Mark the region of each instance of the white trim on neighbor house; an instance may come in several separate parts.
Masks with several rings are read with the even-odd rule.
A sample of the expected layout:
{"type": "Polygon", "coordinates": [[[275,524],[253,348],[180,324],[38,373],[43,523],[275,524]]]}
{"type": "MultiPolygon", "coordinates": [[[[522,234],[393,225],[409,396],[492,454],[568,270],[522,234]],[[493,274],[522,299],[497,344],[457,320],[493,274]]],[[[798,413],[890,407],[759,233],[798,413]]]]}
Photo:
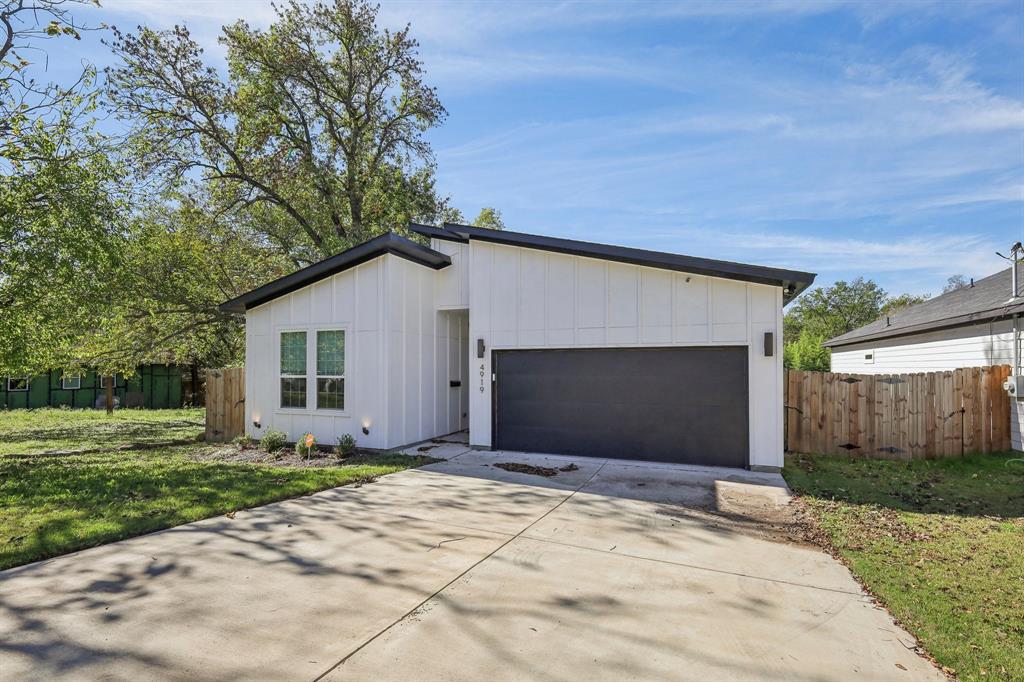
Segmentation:
{"type": "Polygon", "coordinates": [[[31,378],[29,377],[9,377],[7,380],[7,392],[27,392],[29,389],[31,378]],[[23,386],[20,388],[12,388],[13,382],[23,382],[23,386]]]}
{"type": "Polygon", "coordinates": [[[491,360],[493,350],[560,348],[607,348],[739,346],[748,348],[748,418],[751,466],[779,467],[783,464],[782,363],[781,342],[783,287],[475,240],[465,243],[433,238],[431,247],[452,259],[449,266],[435,270],[389,252],[246,310],[246,431],[257,439],[269,429],[284,431],[292,441],[310,432],[322,443],[331,443],[345,433],[354,436],[361,447],[391,449],[468,428],[472,446],[491,446],[491,360]],[[315,383],[307,379],[307,408],[284,408],[279,406],[280,332],[307,331],[307,377],[315,377],[315,330],[338,329],[346,331],[345,411],[315,409],[315,383]],[[774,355],[764,356],[763,333],[774,333],[774,355]],[[487,346],[483,360],[475,352],[478,338],[487,346]]]}
{"type": "Polygon", "coordinates": [[[62,390],[79,390],[81,387],[81,375],[67,376],[69,375],[62,375],[61,382],[62,390]]]}
{"type": "Polygon", "coordinates": [[[840,372],[874,374],[943,371],[966,367],[1012,364],[1012,323],[1008,320],[998,320],[916,334],[840,346],[832,349],[832,372],[840,372]],[[874,357],[869,361],[864,357],[869,354],[874,357]]]}

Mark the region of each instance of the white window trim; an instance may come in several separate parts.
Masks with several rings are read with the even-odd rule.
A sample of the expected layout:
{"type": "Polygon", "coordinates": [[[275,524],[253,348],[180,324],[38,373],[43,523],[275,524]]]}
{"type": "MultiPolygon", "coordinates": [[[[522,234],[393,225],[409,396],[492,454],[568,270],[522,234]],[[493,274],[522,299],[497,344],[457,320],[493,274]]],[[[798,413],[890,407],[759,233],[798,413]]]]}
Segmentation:
{"type": "Polygon", "coordinates": [[[81,375],[73,376],[62,375],[61,384],[63,390],[77,390],[81,389],[81,375]],[[77,385],[69,386],[68,384],[69,380],[73,381],[77,383],[77,385]]]}
{"type": "MultiPolygon", "coordinates": [[[[343,359],[343,369],[347,371],[348,365],[348,349],[349,335],[347,330],[343,327],[332,326],[330,327],[321,327],[314,330],[312,334],[312,357],[313,365],[311,373],[313,380],[312,393],[313,397],[312,410],[318,413],[346,414],[346,408],[320,408],[317,403],[317,384],[319,379],[341,379],[343,383],[343,404],[347,407],[348,403],[346,371],[339,375],[320,375],[318,371],[316,347],[318,334],[322,332],[335,331],[343,333],[344,344],[343,359]]],[[[307,371],[311,370],[307,365],[307,371]]]]}
{"type": "Polygon", "coordinates": [[[31,379],[31,377],[9,377],[7,380],[7,392],[28,392],[31,379]],[[11,382],[25,380],[25,388],[11,388],[11,382]]]}
{"type": "Polygon", "coordinates": [[[351,416],[350,407],[350,388],[347,378],[347,371],[351,364],[353,341],[350,325],[323,324],[275,325],[273,337],[276,376],[275,397],[276,412],[290,415],[325,415],[345,417],[351,416]],[[345,408],[340,410],[331,408],[316,409],[316,334],[320,331],[343,331],[345,336],[345,373],[340,377],[345,379],[345,408]],[[280,379],[284,376],[281,372],[281,334],[286,332],[306,332],[307,353],[306,358],[306,407],[302,408],[281,406],[280,379]]]}
{"type": "Polygon", "coordinates": [[[307,328],[301,328],[282,328],[278,330],[275,336],[276,374],[276,399],[278,409],[290,413],[309,411],[309,342],[311,334],[307,328]],[[281,365],[281,340],[284,333],[304,332],[306,336],[306,358],[304,375],[292,374],[284,374],[281,365]],[[306,380],[306,405],[302,408],[282,405],[281,380],[285,378],[302,378],[306,380]]]}

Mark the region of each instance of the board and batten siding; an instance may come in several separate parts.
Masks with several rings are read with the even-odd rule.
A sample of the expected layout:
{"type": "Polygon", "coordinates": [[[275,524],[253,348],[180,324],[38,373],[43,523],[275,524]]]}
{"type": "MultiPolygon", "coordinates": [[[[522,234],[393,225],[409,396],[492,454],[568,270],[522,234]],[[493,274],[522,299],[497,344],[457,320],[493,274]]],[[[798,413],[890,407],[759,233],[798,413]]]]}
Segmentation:
{"type": "MultiPolygon", "coordinates": [[[[463,260],[469,264],[468,286],[471,345],[482,338],[488,347],[484,359],[470,358],[470,437],[472,446],[491,447],[491,350],[510,349],[747,345],[749,362],[749,420],[751,451],[750,464],[776,467],[783,465],[782,364],[779,340],[782,311],[782,288],[683,273],[474,240],[463,246],[463,260]],[[775,332],[775,356],[764,357],[762,333],[775,332]]],[[[443,242],[435,239],[434,248],[443,248],[443,242]]]]}
{"type": "Polygon", "coordinates": [[[460,416],[468,410],[464,394],[468,384],[465,377],[468,361],[468,315],[463,311],[438,311],[437,304],[438,275],[446,270],[436,271],[393,256],[387,256],[388,326],[388,447],[410,444],[457,431],[465,427],[460,416]],[[461,381],[462,389],[451,389],[448,383],[453,380],[461,381]]]}
{"type": "MultiPolygon", "coordinates": [[[[888,374],[947,371],[965,367],[977,367],[1013,364],[1013,333],[1011,320],[997,320],[916,334],[872,341],[833,348],[831,356],[831,371],[835,373],[888,374]],[[871,361],[865,358],[868,354],[872,355],[871,361]]],[[[1012,400],[1011,405],[1011,443],[1014,450],[1024,450],[1021,434],[1024,430],[1024,401],[1012,400]]]]}
{"type": "Polygon", "coordinates": [[[452,309],[469,309],[469,269],[467,261],[470,245],[446,240],[433,239],[431,247],[435,250],[448,255],[451,260],[451,265],[436,272],[437,284],[437,308],[441,310],[452,309]]]}
{"type": "MultiPolygon", "coordinates": [[[[435,271],[392,255],[385,255],[246,311],[246,433],[258,439],[270,429],[286,432],[290,442],[310,432],[323,444],[331,445],[343,434],[353,435],[360,447],[387,449],[460,430],[465,398],[452,400],[446,393],[449,379],[458,379],[466,370],[466,361],[459,362],[459,356],[466,356],[466,322],[455,313],[438,313],[435,308],[435,271]],[[346,333],[345,372],[345,407],[344,411],[316,410],[312,387],[307,409],[280,408],[279,383],[279,340],[281,331],[303,330],[313,335],[317,329],[344,329],[346,333]],[[364,426],[371,431],[367,436],[361,432],[364,426]],[[259,429],[252,423],[258,417],[259,429]]],[[[315,356],[308,357],[309,375],[315,374],[315,356]]]]}

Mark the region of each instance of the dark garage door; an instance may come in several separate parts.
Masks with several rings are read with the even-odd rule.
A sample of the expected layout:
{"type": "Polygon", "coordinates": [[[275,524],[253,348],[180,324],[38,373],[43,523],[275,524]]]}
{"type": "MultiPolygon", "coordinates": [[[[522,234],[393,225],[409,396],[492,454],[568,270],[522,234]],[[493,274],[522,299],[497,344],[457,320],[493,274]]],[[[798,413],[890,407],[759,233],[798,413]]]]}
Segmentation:
{"type": "Polygon", "coordinates": [[[747,349],[743,347],[704,347],[694,348],[600,349],[497,351],[493,354],[496,377],[494,415],[496,449],[724,466],[745,467],[748,463],[748,390],[747,349]]]}

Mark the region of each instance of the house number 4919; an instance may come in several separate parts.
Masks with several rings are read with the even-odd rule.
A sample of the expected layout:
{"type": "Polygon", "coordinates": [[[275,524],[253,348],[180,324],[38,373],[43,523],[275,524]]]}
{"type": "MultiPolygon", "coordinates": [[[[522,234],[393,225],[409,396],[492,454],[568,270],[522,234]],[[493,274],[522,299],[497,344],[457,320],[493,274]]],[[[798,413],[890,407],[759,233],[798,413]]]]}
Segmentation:
{"type": "Polygon", "coordinates": [[[486,373],[484,364],[480,364],[480,382],[479,391],[484,393],[485,389],[485,382],[484,380],[486,373]]]}

